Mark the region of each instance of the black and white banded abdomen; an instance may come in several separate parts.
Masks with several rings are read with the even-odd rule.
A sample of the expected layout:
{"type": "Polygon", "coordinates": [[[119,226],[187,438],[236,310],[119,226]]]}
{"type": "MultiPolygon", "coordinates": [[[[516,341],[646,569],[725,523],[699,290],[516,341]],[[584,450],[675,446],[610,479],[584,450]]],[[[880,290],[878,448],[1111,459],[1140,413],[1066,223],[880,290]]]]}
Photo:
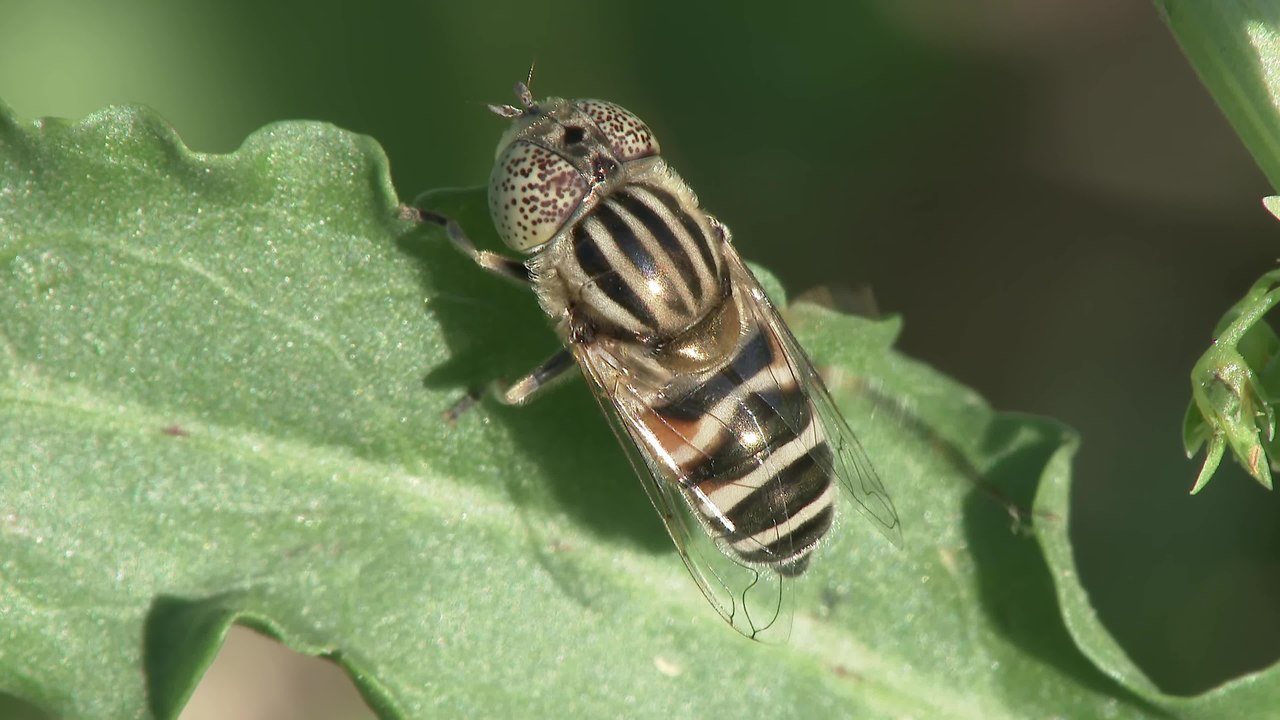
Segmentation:
{"type": "Polygon", "coordinates": [[[799,575],[807,566],[809,554],[832,526],[836,493],[831,449],[825,431],[779,344],[768,326],[755,326],[746,334],[729,361],[709,376],[651,409],[645,420],[674,463],[673,474],[721,548],[748,564],[767,567],[783,575],[799,575]]]}

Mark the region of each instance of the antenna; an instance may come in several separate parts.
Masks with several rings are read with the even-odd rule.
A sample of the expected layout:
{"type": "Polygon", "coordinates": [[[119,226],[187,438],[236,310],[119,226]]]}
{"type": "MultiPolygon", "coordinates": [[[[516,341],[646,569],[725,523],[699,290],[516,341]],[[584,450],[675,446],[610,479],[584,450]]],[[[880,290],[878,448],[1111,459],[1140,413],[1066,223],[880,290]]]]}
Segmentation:
{"type": "Polygon", "coordinates": [[[536,63],[531,63],[526,81],[517,81],[514,87],[514,92],[521,107],[516,107],[512,105],[502,105],[488,104],[489,111],[505,118],[512,119],[537,110],[537,105],[534,100],[530,88],[536,63]]]}

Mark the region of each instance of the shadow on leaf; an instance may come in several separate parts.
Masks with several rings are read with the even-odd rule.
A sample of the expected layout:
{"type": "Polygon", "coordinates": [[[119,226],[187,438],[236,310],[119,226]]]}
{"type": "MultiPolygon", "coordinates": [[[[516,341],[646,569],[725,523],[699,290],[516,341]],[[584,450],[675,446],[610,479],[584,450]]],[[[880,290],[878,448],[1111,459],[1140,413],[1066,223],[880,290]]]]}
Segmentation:
{"type": "MultiPolygon", "coordinates": [[[[619,445],[580,375],[521,407],[506,407],[492,398],[488,390],[496,381],[508,382],[525,374],[561,347],[531,291],[485,272],[460,253],[433,227],[422,227],[399,238],[400,249],[419,262],[429,296],[428,307],[439,325],[451,359],[427,372],[423,384],[430,388],[456,390],[460,402],[469,394],[481,398],[477,406],[465,411],[491,418],[509,427],[520,451],[538,463],[538,477],[503,477],[502,481],[516,506],[524,512],[536,507],[567,514],[596,535],[637,544],[650,553],[671,552],[672,546],[619,445]]],[[[483,190],[437,191],[414,201],[457,220],[481,247],[500,247],[487,214],[483,190]]],[[[539,552],[559,546],[556,538],[543,536],[537,515],[524,513],[539,552]]]]}

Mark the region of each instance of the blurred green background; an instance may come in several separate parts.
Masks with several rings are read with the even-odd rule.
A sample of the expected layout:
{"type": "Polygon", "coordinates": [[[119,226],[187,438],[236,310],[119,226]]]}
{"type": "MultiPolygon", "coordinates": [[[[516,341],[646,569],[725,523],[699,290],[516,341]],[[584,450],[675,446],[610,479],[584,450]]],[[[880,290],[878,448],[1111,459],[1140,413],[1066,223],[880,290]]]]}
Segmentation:
{"type": "MultiPolygon", "coordinates": [[[[976,388],[998,408],[1055,416],[1077,428],[1085,440],[1076,466],[1073,536],[1084,581],[1105,624],[1159,685],[1173,693],[1195,693],[1280,657],[1280,501],[1231,466],[1197,498],[1186,495],[1199,464],[1182,458],[1179,424],[1189,396],[1187,375],[1219,315],[1280,255],[1280,227],[1259,205],[1269,189],[1148,3],[1108,0],[936,1],[888,0],[837,3],[725,4],[682,2],[411,3],[95,2],[0,0],[0,98],[24,118],[52,115],[77,118],[108,104],[143,103],[160,111],[195,150],[226,153],[266,122],[300,118],[325,120],[375,138],[386,148],[402,199],[434,187],[482,184],[504,123],[484,110],[484,102],[510,102],[510,86],[536,61],[535,94],[613,99],[649,121],[670,160],[733,232],[743,255],[773,269],[793,292],[816,285],[871,286],[883,311],[906,317],[901,348],[976,388]]],[[[349,717],[350,706],[331,699],[333,669],[320,667],[322,692],[314,691],[315,664],[277,664],[287,653],[239,635],[186,717],[349,717]],[[249,699],[259,685],[270,697],[249,699]]]]}

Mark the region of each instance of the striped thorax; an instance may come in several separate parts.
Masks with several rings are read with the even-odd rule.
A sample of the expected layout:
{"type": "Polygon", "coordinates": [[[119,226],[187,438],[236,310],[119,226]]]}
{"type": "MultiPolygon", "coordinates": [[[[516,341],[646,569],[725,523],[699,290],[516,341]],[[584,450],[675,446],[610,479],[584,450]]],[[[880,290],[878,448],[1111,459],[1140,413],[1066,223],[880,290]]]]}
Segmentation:
{"type": "MultiPolygon", "coordinates": [[[[526,276],[576,364],[583,370],[624,445],[630,447],[646,488],[689,569],[708,599],[735,628],[751,637],[785,636],[787,584],[808,567],[811,554],[834,523],[839,486],[895,543],[901,537],[896,512],[876,473],[805,355],[733,247],[727,229],[699,206],[696,196],[662,157],[652,131],[634,115],[609,101],[551,99],[535,103],[524,84],[517,85],[520,105],[491,108],[514,121],[499,145],[489,188],[490,211],[505,244],[528,255],[522,269],[472,247],[458,234],[454,239],[483,265],[513,277],[526,276]]],[[[553,359],[507,391],[508,401],[521,402],[571,363],[553,359]]]]}
{"type": "Polygon", "coordinates": [[[703,339],[689,336],[701,329],[709,341],[731,343],[737,329],[716,319],[730,305],[728,269],[721,251],[724,239],[687,186],[663,160],[650,130],[633,115],[613,104],[596,100],[572,101],[553,97],[522,112],[500,146],[489,189],[490,209],[501,237],[512,248],[534,254],[529,265],[544,308],[555,319],[589,325],[593,333],[631,340],[697,364],[711,362],[717,348],[705,349],[703,339]]]}

